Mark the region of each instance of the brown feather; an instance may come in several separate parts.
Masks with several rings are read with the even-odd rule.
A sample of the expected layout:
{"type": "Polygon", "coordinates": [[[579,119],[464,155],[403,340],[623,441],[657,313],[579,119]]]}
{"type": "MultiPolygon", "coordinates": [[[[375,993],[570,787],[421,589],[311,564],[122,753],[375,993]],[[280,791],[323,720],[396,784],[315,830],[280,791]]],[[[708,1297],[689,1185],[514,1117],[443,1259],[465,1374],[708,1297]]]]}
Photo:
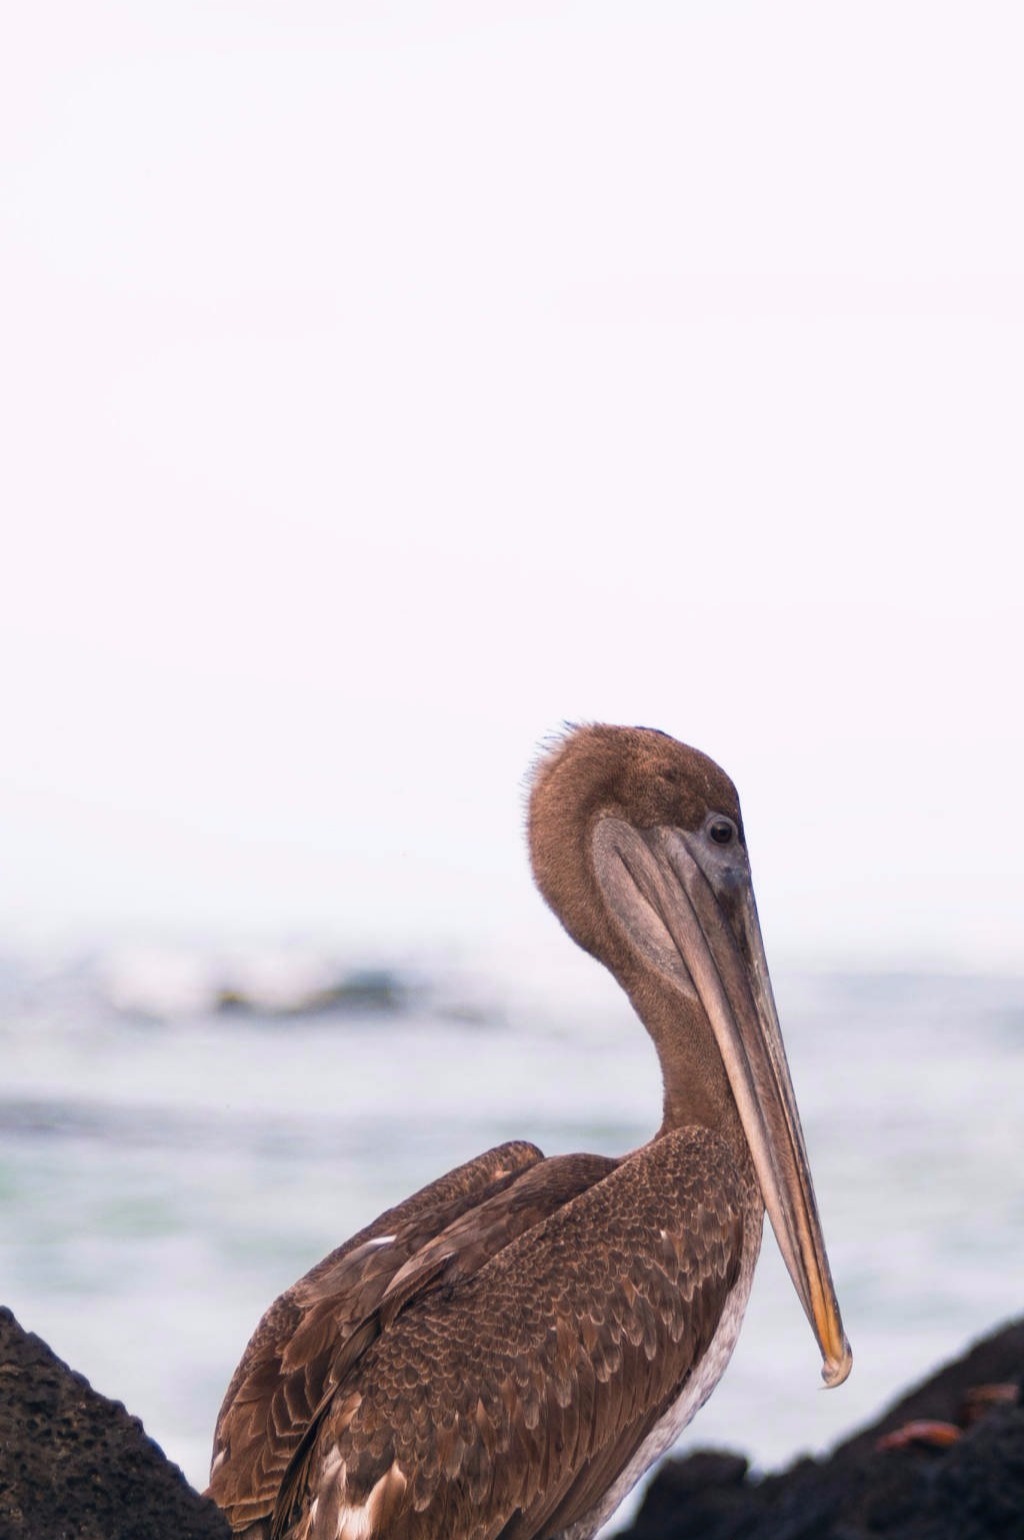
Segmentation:
{"type": "MultiPolygon", "coordinates": [[[[474,1540],[499,1518],[510,1540],[532,1540],[574,1523],[594,1506],[681,1388],[712,1337],[741,1261],[744,1215],[751,1207],[751,1175],[736,1168],[722,1142],[705,1130],[684,1130],[656,1141],[612,1169],[497,1250],[479,1270],[412,1300],[356,1362],[320,1414],[308,1466],[296,1486],[286,1533],[298,1537],[321,1482],[341,1459],[346,1469],[345,1506],[361,1508],[384,1473],[396,1465],[410,1484],[391,1505],[387,1540],[474,1540]],[[413,1369],[416,1401],[427,1417],[412,1416],[407,1376],[413,1369]]],[[[549,1165],[561,1197],[573,1157],[536,1166],[516,1183],[539,1197],[549,1165]]],[[[491,1202],[506,1214],[518,1208],[511,1191],[491,1202]]]]}
{"type": "Polygon", "coordinates": [[[353,1332],[372,1314],[392,1277],[421,1247],[462,1214],[510,1184],[518,1174],[542,1158],[540,1150],[524,1141],[511,1141],[459,1167],[386,1212],[322,1260],[268,1309],[255,1331],[226,1392],[215,1432],[213,1465],[208,1493],[224,1510],[236,1531],[260,1523],[266,1535],[284,1473],[329,1386],[330,1369],[353,1332]],[[367,1245],[391,1234],[396,1238],[386,1246],[367,1245]]]}

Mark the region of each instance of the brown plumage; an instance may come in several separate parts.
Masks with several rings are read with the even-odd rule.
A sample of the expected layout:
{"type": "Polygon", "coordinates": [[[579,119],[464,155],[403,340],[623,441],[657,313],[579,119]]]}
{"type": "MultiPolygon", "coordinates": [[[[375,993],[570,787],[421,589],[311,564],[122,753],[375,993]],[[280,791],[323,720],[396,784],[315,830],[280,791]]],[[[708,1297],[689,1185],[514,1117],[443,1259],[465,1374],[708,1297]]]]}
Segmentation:
{"type": "Polygon", "coordinates": [[[574,730],[543,759],[534,778],[528,826],[537,885],[572,936],[610,968],[628,993],[659,1051],[665,1085],[664,1120],[652,1142],[621,1160],[582,1154],[545,1159],[532,1144],[508,1143],[455,1170],[385,1214],[329,1256],[273,1304],[259,1325],[227,1390],[217,1426],[209,1490],[239,1534],[265,1540],[587,1540],[710,1393],[734,1345],[756,1260],[765,1202],[834,1384],[849,1368],[760,942],[736,794],[729,779],[705,756],[651,730],[595,726],[574,730]]]}

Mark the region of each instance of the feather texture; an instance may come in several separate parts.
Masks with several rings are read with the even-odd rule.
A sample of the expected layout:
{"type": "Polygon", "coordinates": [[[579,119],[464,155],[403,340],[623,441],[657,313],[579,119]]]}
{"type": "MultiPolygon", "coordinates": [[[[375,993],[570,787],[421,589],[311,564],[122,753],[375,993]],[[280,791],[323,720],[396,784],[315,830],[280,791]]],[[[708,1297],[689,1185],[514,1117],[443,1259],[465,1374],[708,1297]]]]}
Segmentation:
{"type": "Polygon", "coordinates": [[[269,1535],[271,1516],[287,1466],[331,1384],[332,1365],[341,1360],[353,1334],[362,1329],[397,1271],[453,1220],[510,1184],[516,1176],[542,1158],[540,1150],[525,1141],[510,1141],[459,1167],[391,1209],[330,1254],[272,1304],[259,1323],[228,1386],[217,1421],[208,1494],[224,1509],[234,1530],[257,1540],[269,1535]]]}
{"type": "Polygon", "coordinates": [[[286,1294],[261,1323],[222,1410],[215,1447],[231,1454],[216,1470],[209,1489],[239,1532],[290,1540],[533,1540],[580,1526],[676,1401],[711,1342],[750,1243],[743,1217],[758,1206],[751,1171],[739,1169],[725,1144],[705,1128],[668,1133],[621,1162],[587,1154],[542,1160],[530,1145],[505,1146],[458,1170],[383,1217],[286,1294]]]}

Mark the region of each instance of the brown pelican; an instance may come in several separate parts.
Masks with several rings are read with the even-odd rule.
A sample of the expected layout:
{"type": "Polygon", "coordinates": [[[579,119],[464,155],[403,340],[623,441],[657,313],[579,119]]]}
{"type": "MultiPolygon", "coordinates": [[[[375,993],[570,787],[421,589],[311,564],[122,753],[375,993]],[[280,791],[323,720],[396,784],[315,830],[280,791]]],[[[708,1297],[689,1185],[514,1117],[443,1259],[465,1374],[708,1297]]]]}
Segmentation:
{"type": "Polygon", "coordinates": [[[232,1379],[217,1422],[209,1493],[248,1540],[588,1540],[710,1395],[732,1354],[750,1288],[766,1210],[822,1355],[825,1383],[840,1384],[852,1365],[830,1274],[761,939],[737,794],[729,778],[707,757],[654,730],[593,725],[572,730],[542,758],[534,775],[527,822],[533,870],[541,893],[571,936],[614,973],[654,1042],[664,1078],[664,1118],[652,1141],[620,1159],[582,1153],[547,1159],[530,1143],[507,1143],[457,1168],[387,1212],[313,1268],[266,1311],[232,1379]]]}

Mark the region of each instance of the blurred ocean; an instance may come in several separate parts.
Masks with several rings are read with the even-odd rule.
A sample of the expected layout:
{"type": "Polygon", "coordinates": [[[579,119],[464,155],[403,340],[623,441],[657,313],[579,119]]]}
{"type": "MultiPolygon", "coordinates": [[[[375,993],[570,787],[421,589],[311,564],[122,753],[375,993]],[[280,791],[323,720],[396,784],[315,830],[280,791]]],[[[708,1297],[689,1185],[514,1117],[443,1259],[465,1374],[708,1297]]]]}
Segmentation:
{"type": "MultiPolygon", "coordinates": [[[[547,1151],[623,1152],[647,1139],[661,1116],[655,1055],[616,986],[554,931],[551,945],[457,959],[342,959],[308,949],[221,957],[200,948],[0,958],[0,1299],[101,1391],[125,1403],[198,1487],[205,1485],[212,1426],[228,1378],[260,1313],[280,1290],[375,1213],[460,1161],[510,1136],[531,1137],[547,1151]]],[[[680,1445],[732,1444],[768,1467],[831,1442],[911,1381],[1024,1304],[1024,978],[779,973],[775,987],[841,1304],[856,1361],[850,1381],[832,1393],[819,1389],[817,1350],[768,1230],[742,1339],[725,1379],[680,1445]]]]}

